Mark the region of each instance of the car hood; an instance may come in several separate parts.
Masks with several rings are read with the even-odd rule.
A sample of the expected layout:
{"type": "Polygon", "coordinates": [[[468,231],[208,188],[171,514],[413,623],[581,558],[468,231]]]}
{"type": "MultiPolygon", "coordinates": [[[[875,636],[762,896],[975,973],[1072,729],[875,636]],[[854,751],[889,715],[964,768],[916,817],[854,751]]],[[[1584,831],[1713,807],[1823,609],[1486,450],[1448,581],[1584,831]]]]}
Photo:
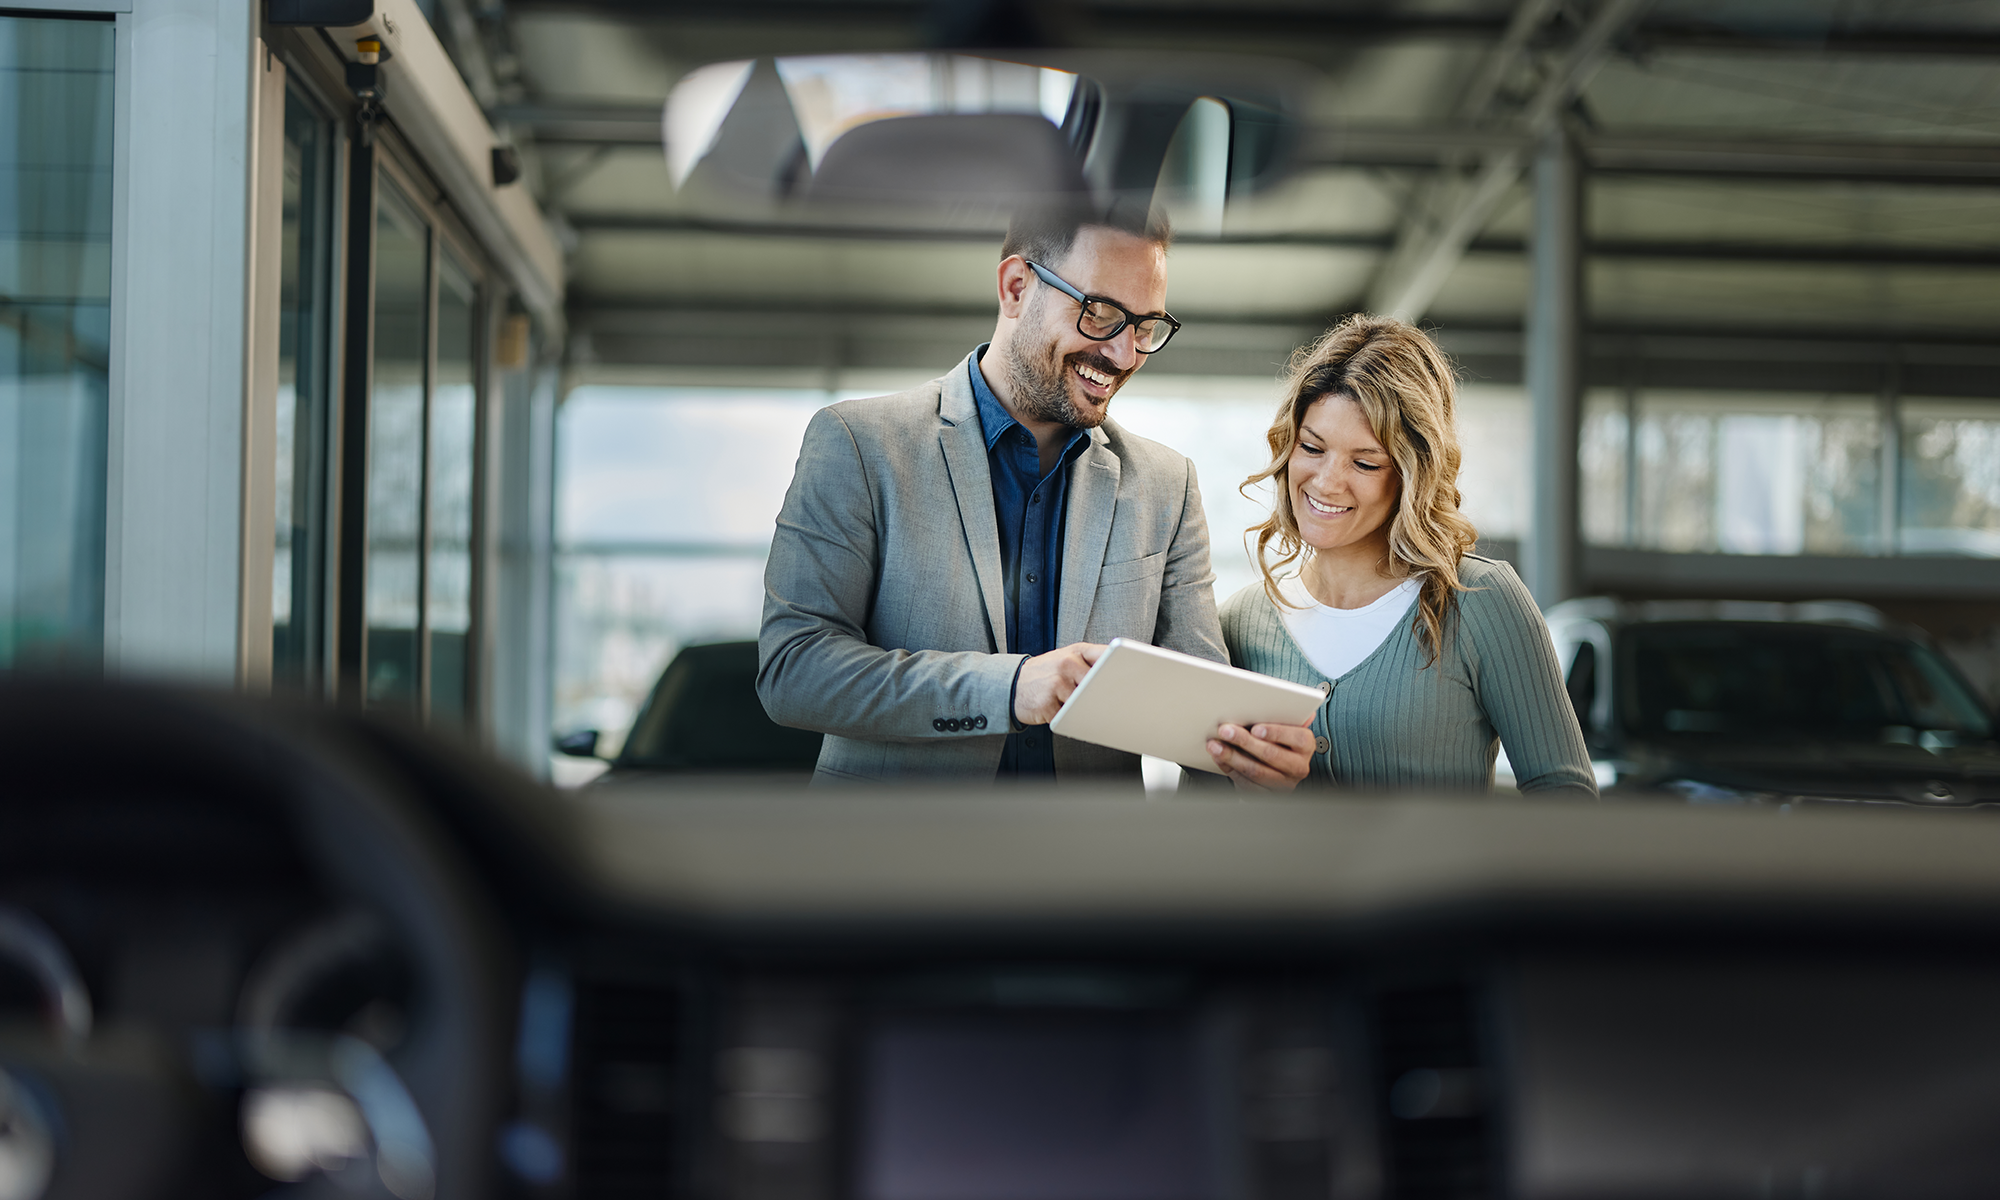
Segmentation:
{"type": "Polygon", "coordinates": [[[1698,736],[1657,738],[1631,744],[1618,764],[1621,781],[1654,789],[1684,780],[1744,794],[1884,801],[1949,806],[2000,803],[2000,746],[1988,743],[1932,750],[1910,745],[1852,742],[1836,740],[1728,741],[1698,736]]]}

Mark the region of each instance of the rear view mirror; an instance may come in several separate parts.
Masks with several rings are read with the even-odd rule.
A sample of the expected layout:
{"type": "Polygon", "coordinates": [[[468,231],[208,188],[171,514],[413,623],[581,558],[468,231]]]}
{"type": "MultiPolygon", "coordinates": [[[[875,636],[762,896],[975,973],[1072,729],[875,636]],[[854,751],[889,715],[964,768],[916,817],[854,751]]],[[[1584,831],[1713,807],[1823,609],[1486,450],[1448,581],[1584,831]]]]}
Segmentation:
{"type": "Polygon", "coordinates": [[[1218,234],[1228,202],[1283,178],[1289,163],[1307,71],[1293,63],[1214,56],[1099,54],[1026,62],[959,54],[900,53],[765,59],[713,64],[692,71],[675,86],[663,111],[663,143],[670,176],[685,206],[731,217],[828,221],[887,216],[939,228],[996,229],[1021,205],[1082,198],[1100,211],[1144,211],[1158,203],[1189,233],[1218,234]]]}

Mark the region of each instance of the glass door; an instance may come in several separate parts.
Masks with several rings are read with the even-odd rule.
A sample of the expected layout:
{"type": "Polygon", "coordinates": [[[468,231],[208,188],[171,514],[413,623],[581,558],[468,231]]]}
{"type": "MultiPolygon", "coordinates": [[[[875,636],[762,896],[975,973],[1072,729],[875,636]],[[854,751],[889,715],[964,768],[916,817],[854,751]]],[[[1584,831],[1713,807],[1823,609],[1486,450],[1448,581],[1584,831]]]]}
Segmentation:
{"type": "Polygon", "coordinates": [[[273,682],[296,689],[314,688],[321,679],[325,652],[327,467],[332,375],[330,365],[335,126],[322,110],[294,84],[286,88],[284,116],[278,382],[275,428],[275,542],[273,564],[273,682]]]}
{"type": "Polygon", "coordinates": [[[428,710],[432,720],[462,726],[472,713],[471,635],[473,626],[475,499],[478,428],[477,384],[479,379],[478,294],[471,273],[448,247],[441,252],[437,309],[437,370],[428,425],[428,542],[425,578],[426,649],[428,660],[428,710]]]}
{"type": "Polygon", "coordinates": [[[423,587],[426,408],[429,373],[432,284],[430,229],[398,185],[388,177],[381,179],[375,221],[375,291],[372,387],[369,399],[367,461],[364,699],[369,705],[422,709],[420,621],[423,587]]]}
{"type": "Polygon", "coordinates": [[[486,300],[481,263],[450,215],[399,157],[380,145],[357,149],[355,170],[373,175],[355,184],[354,240],[367,246],[366,307],[350,308],[349,324],[368,331],[348,352],[364,378],[349,381],[343,430],[343,530],[338,593],[342,689],[371,707],[400,709],[441,725],[474,729],[479,716],[479,559],[481,471],[486,300]]]}

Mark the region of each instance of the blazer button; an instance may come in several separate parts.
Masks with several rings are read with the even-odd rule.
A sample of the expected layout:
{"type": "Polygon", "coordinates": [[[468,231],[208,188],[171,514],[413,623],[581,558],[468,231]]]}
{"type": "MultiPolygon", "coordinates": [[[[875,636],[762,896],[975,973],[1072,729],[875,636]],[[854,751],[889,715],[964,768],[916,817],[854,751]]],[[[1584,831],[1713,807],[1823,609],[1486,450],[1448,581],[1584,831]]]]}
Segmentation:
{"type": "Polygon", "coordinates": [[[952,718],[945,721],[947,731],[956,732],[961,729],[961,723],[959,719],[952,718]]]}
{"type": "Polygon", "coordinates": [[[982,714],[973,718],[973,722],[974,728],[983,730],[988,726],[987,718],[982,714]]]}
{"type": "Polygon", "coordinates": [[[1314,744],[1315,753],[1324,754],[1328,751],[1330,744],[1328,739],[1324,736],[1316,736],[1314,744]]]}
{"type": "Polygon", "coordinates": [[[946,722],[944,718],[935,718],[932,723],[934,730],[943,733],[946,729],[946,722]]]}

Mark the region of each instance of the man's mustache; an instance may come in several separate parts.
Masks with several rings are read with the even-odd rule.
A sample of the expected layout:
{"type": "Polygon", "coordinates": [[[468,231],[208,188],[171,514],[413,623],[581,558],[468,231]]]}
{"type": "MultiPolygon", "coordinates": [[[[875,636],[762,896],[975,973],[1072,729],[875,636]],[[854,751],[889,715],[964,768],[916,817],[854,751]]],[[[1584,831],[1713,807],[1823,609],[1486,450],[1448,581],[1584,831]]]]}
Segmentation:
{"type": "Polygon", "coordinates": [[[1102,356],[1093,352],[1084,351],[1072,354],[1066,358],[1065,363],[1071,367],[1083,365],[1109,377],[1115,382],[1120,382],[1130,374],[1129,370],[1120,368],[1102,356]]]}

